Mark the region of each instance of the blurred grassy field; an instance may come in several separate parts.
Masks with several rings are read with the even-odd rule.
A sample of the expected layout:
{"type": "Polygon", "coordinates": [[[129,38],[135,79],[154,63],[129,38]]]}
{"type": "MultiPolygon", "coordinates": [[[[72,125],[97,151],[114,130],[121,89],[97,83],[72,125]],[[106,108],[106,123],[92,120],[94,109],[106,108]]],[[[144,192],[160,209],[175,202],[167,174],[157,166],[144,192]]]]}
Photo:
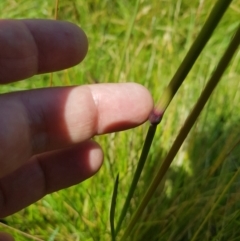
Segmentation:
{"type": "MultiPolygon", "coordinates": [[[[239,138],[240,130],[239,122],[240,118],[240,51],[238,51],[212,97],[176,158],[164,182],[158,190],[164,189],[164,195],[155,195],[129,240],[175,240],[191,240],[197,232],[196,240],[240,240],[239,224],[240,220],[240,178],[239,174],[240,154],[239,138]]],[[[74,22],[83,28],[89,39],[89,52],[83,63],[73,68],[53,74],[54,86],[76,85],[109,82],[136,82],[142,84],[148,88],[157,102],[167,84],[170,80],[201,28],[215,1],[211,0],[192,1],[188,0],[141,0],[133,28],[130,28],[136,1],[92,0],[85,1],[77,0],[60,0],[59,11],[59,19],[74,22]]],[[[96,176],[81,184],[47,196],[35,204],[6,219],[9,226],[43,240],[85,240],[110,240],[109,210],[115,175],[120,174],[119,191],[116,216],[118,216],[136,166],[149,123],[135,129],[94,138],[102,145],[105,152],[104,166],[96,176]]],[[[167,111],[161,124],[157,131],[147,164],[128,215],[123,225],[123,230],[144,193],[162,159],[168,150],[188,114],[227,46],[240,20],[240,1],[235,0],[224,16],[220,24],[167,111]]],[[[54,18],[55,0],[34,1],[30,0],[1,0],[0,5],[1,18],[54,18]]],[[[0,86],[0,93],[50,86],[50,74],[33,77],[17,83],[0,86]]],[[[34,240],[14,231],[0,225],[0,230],[12,233],[17,240],[34,240]]]]}

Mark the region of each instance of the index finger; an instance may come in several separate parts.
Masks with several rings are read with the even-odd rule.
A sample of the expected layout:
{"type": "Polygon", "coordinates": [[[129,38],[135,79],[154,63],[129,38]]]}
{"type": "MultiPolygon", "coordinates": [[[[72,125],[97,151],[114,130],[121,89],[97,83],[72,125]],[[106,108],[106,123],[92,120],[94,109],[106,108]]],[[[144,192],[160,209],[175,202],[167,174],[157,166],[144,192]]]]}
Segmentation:
{"type": "Polygon", "coordinates": [[[87,38],[84,32],[76,25],[68,22],[49,20],[0,20],[0,84],[25,79],[37,74],[56,71],[71,67],[81,62],[87,53],[88,45],[87,38]]]}
{"type": "Polygon", "coordinates": [[[124,130],[135,127],[146,121],[153,106],[152,98],[149,92],[141,85],[134,83],[120,83],[118,84],[99,84],[73,87],[55,88],[50,88],[18,92],[1,95],[0,100],[0,107],[4,115],[0,116],[0,177],[4,176],[23,165],[33,155],[56,150],[63,149],[90,139],[95,135],[104,134],[124,130]]]}

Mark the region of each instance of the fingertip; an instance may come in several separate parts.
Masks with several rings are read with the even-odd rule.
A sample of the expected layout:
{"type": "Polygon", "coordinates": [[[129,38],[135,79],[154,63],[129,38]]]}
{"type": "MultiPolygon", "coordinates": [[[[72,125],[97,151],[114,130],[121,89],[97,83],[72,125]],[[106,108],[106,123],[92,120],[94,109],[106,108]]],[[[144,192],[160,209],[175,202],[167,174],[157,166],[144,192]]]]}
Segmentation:
{"type": "Polygon", "coordinates": [[[81,62],[86,56],[88,49],[88,40],[86,35],[82,29],[75,24],[64,21],[60,21],[40,19],[27,19],[23,20],[0,20],[0,36],[1,40],[0,45],[1,52],[0,61],[0,83],[7,83],[24,79],[32,76],[38,74],[57,71],[72,67],[81,62]]]}
{"type": "Polygon", "coordinates": [[[142,85],[141,85],[137,83],[129,83],[135,86],[135,91],[136,95],[135,96],[136,108],[139,108],[139,111],[135,111],[141,115],[139,119],[139,120],[144,121],[148,119],[149,115],[152,110],[154,106],[154,104],[152,96],[148,89],[142,85]]]}
{"type": "Polygon", "coordinates": [[[22,20],[30,31],[35,40],[38,50],[38,62],[39,64],[38,69],[38,73],[42,73],[54,71],[58,71],[63,69],[71,67],[81,62],[85,57],[87,53],[88,49],[88,41],[87,37],[85,33],[80,27],[73,23],[66,21],[46,20],[44,19],[30,20],[22,20]]]}
{"type": "Polygon", "coordinates": [[[81,28],[77,25],[73,23],[65,21],[62,21],[61,24],[66,25],[66,29],[69,28],[73,34],[74,41],[72,42],[73,46],[77,46],[75,47],[77,48],[72,50],[77,52],[72,54],[78,56],[78,59],[76,61],[77,63],[75,64],[82,62],[86,55],[87,55],[88,49],[88,39],[86,34],[82,28],[81,28]]]}
{"type": "MultiPolygon", "coordinates": [[[[140,125],[147,121],[150,114],[153,108],[153,100],[151,95],[147,88],[137,83],[123,83],[115,85],[118,90],[114,96],[112,102],[109,101],[105,104],[106,108],[110,109],[112,104],[110,104],[115,102],[117,107],[112,107],[119,110],[118,112],[112,112],[112,118],[108,118],[113,122],[109,125],[104,129],[105,132],[120,131],[135,127],[140,125]]],[[[104,121],[107,122],[107,120],[104,121]]]]}

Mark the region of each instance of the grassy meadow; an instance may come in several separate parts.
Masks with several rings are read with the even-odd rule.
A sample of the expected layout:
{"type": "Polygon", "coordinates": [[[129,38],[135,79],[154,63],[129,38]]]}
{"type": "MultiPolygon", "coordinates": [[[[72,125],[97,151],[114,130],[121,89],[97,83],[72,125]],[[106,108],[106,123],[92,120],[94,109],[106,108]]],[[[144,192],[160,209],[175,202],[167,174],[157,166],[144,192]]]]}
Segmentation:
{"type": "MultiPolygon", "coordinates": [[[[164,182],[160,185],[128,239],[135,241],[145,241],[224,240],[240,240],[240,234],[240,99],[240,51],[238,50],[212,96],[179,152],[165,177],[164,182]]],[[[134,20],[134,13],[137,1],[123,0],[119,1],[109,0],[59,0],[58,19],[74,22],[83,28],[89,38],[89,51],[85,60],[78,66],[53,74],[53,86],[77,85],[112,82],[137,82],[148,88],[157,103],[167,85],[202,27],[216,0],[151,0],[141,0],[134,20]]],[[[10,232],[18,241],[28,240],[65,241],[111,241],[109,217],[110,203],[116,176],[119,172],[119,185],[116,209],[116,221],[118,218],[136,167],[149,124],[149,122],[135,129],[94,138],[101,144],[105,153],[104,165],[97,175],[83,183],[47,196],[29,207],[5,219],[7,226],[0,223],[0,231],[10,232]]],[[[233,0],[213,35],[167,110],[154,138],[145,168],[119,235],[120,237],[151,181],[156,171],[160,166],[173,141],[229,43],[240,21],[240,0],[233,0]]],[[[0,0],[1,18],[35,18],[54,19],[55,0],[0,0]]],[[[50,87],[50,74],[36,76],[17,83],[0,86],[0,93],[45,87],[50,87]]]]}

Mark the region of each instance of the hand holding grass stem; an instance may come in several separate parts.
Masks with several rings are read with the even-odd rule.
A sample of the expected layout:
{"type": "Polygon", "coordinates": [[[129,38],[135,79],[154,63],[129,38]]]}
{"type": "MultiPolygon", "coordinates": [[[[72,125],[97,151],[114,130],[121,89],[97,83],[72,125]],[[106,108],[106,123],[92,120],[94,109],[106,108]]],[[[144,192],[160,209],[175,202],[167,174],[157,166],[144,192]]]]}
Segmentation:
{"type": "Polygon", "coordinates": [[[146,161],[147,157],[157,126],[160,122],[168,106],[189,72],[203,49],[220,20],[226,10],[230,4],[232,0],[227,0],[225,1],[219,0],[214,7],[211,12],[208,18],[199,34],[197,38],[191,47],[186,56],[167,87],[164,92],[163,95],[158,104],[150,115],[149,120],[151,124],[148,131],[139,161],[126,199],[117,224],[116,231],[116,236],[120,229],[123,221],[126,215],[129,205],[141,174],[146,161]]]}
{"type": "Polygon", "coordinates": [[[126,240],[129,235],[133,229],[137,221],[140,217],[145,208],[153,195],[155,191],[165,175],[168,169],[176,155],[187,136],[197,119],[204,107],[207,101],[211,95],[213,91],[219,82],[223,74],[234,54],[239,46],[240,42],[240,27],[238,27],[238,30],[220,61],[215,71],[206,86],[198,100],[192,111],[186,120],[171,148],[163,162],[162,166],[160,168],[146,193],[131,220],[120,241],[126,240]]]}

